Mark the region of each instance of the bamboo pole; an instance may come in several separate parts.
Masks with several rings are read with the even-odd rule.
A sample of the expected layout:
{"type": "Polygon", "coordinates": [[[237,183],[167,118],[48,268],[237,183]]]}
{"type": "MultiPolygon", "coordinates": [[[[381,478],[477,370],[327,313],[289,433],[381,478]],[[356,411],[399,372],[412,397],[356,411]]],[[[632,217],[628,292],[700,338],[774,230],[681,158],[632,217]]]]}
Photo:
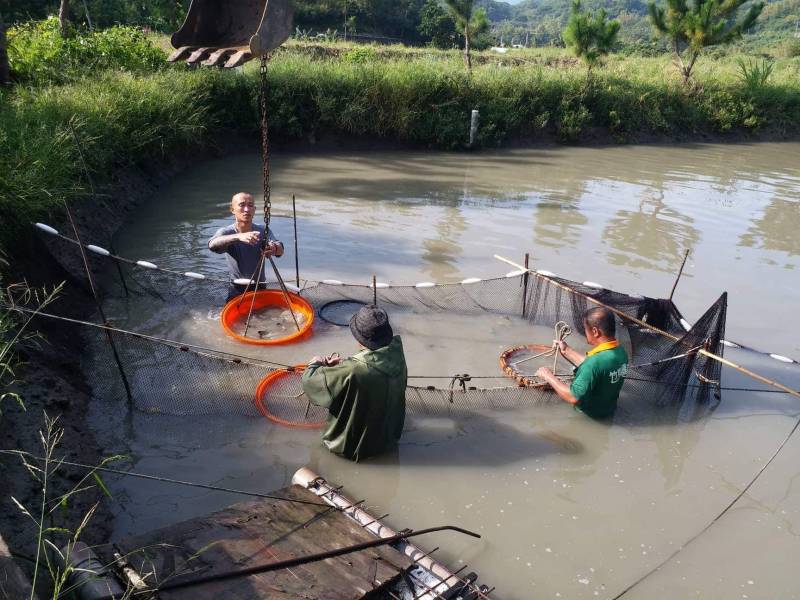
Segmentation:
{"type": "Polygon", "coordinates": [[[295,193],[292,196],[293,221],[294,233],[294,245],[295,261],[296,281],[296,285],[299,289],[300,285],[299,264],[298,242],[297,227],[297,217],[296,206],[295,193]]]}
{"type": "MultiPolygon", "coordinates": [[[[537,277],[545,280],[553,285],[585,299],[597,305],[607,309],[621,318],[630,321],[680,343],[681,338],[653,326],[604,303],[588,295],[567,286],[549,277],[539,274],[534,270],[528,269],[508,259],[498,255],[494,255],[495,259],[515,267],[520,270],[524,270],[537,277]]],[[[762,383],[776,388],[796,397],[800,398],[800,392],[756,373],[729,360],[701,348],[698,353],[744,374],[762,383]]]]}
{"type": "Polygon", "coordinates": [[[672,301],[674,294],[681,277],[687,260],[691,249],[686,249],[680,268],[675,281],[672,288],[669,296],[669,300],[672,301]]]}

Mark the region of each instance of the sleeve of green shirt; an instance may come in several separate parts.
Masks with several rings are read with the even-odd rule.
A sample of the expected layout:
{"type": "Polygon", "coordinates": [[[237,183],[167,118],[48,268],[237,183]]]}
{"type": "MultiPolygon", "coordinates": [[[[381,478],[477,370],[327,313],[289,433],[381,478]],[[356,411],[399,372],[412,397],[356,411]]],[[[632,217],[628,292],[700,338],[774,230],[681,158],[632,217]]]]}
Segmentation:
{"type": "Polygon", "coordinates": [[[316,364],[312,364],[307,367],[302,376],[302,384],[304,393],[313,404],[326,408],[330,407],[332,401],[332,397],[327,382],[325,374],[325,369],[322,365],[316,364]]]}
{"type": "Polygon", "coordinates": [[[597,373],[593,366],[593,361],[587,359],[578,369],[575,377],[571,385],[570,390],[572,394],[577,400],[579,405],[595,386],[597,382],[597,373]]]}

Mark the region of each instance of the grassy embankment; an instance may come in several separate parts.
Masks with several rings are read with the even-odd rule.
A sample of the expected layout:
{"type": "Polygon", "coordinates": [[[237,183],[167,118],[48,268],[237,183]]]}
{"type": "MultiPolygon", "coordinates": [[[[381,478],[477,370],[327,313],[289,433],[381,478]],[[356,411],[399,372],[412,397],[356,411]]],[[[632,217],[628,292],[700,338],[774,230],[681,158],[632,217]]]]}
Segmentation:
{"type": "MultiPolygon", "coordinates": [[[[472,78],[466,76],[459,52],[395,47],[371,47],[291,42],[273,58],[269,71],[272,136],[285,139],[315,139],[328,135],[391,139],[444,149],[464,148],[467,142],[469,114],[474,107],[481,111],[480,145],[486,147],[548,139],[574,142],[588,139],[620,142],[656,138],[685,139],[730,133],[752,132],[771,137],[794,136],[800,132],[800,58],[778,60],[767,84],[748,88],[738,79],[736,57],[702,61],[697,69],[697,88],[687,92],[666,56],[654,58],[612,57],[588,84],[584,67],[559,49],[519,50],[503,55],[479,52],[472,78]]],[[[62,197],[78,202],[88,196],[78,155],[66,125],[72,118],[84,142],[92,173],[99,184],[108,184],[117,170],[154,161],[211,141],[222,131],[233,129],[256,137],[258,71],[254,62],[236,73],[165,65],[148,59],[123,72],[107,62],[88,70],[78,61],[67,68],[45,69],[40,64],[60,59],[27,54],[16,63],[28,78],[0,96],[0,210],[3,222],[0,251],[12,254],[17,240],[30,232],[30,223],[60,209],[62,197]]]]}

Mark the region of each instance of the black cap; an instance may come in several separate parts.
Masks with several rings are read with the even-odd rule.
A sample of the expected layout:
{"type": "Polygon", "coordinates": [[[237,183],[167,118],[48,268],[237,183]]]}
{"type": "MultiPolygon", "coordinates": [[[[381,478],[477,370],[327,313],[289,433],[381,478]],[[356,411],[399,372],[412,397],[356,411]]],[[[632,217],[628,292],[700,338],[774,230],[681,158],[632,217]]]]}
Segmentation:
{"type": "Polygon", "coordinates": [[[350,328],[353,335],[357,341],[370,350],[376,350],[389,344],[394,336],[387,313],[382,309],[374,305],[365,305],[350,319],[350,328]]]}

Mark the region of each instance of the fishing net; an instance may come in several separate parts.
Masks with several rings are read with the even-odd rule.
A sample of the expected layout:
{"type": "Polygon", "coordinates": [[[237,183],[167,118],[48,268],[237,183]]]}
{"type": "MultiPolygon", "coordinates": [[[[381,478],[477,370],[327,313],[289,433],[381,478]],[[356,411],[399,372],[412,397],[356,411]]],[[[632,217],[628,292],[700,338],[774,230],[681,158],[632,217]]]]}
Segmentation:
{"type": "Polygon", "coordinates": [[[278,424],[295,428],[315,429],[324,426],[328,411],[310,403],[303,392],[302,381],[302,375],[305,365],[297,365],[291,370],[276,370],[266,375],[260,382],[256,390],[255,399],[256,406],[264,417],[278,424]]]}
{"type": "MultiPolygon", "coordinates": [[[[318,315],[322,312],[330,322],[345,325],[357,308],[374,300],[391,315],[399,311],[418,314],[499,315],[518,321],[521,328],[527,325],[552,327],[561,320],[574,331],[581,333],[584,310],[601,303],[617,312],[617,333],[629,350],[629,374],[624,389],[644,401],[659,406],[674,405],[689,406],[700,414],[716,401],[722,365],[703,352],[723,356],[727,297],[724,293],[692,327],[671,301],[630,295],[553,276],[516,271],[504,277],[451,284],[377,287],[342,284],[338,282],[307,283],[298,293],[318,315]]],[[[253,399],[259,382],[272,371],[285,368],[279,353],[271,356],[276,362],[259,361],[129,333],[113,333],[123,369],[127,372],[135,406],[145,411],[175,414],[262,414],[253,399]]],[[[426,380],[411,372],[406,404],[409,414],[437,414],[513,408],[558,401],[550,389],[508,379],[500,386],[483,386],[481,377],[427,372],[433,385],[417,385],[426,380]]],[[[194,304],[218,305],[227,288],[221,281],[193,279],[184,275],[128,265],[143,280],[170,299],[189,294],[194,304]]],[[[106,363],[106,377],[93,377],[99,397],[120,396],[125,389],[107,383],[120,380],[110,354],[101,352],[109,344],[100,337],[95,360],[106,363]]],[[[304,396],[290,395],[273,412],[288,422],[308,422],[311,411],[304,396]]],[[[95,255],[91,261],[105,260],[106,279],[113,277],[115,269],[108,264],[109,258],[95,255]]],[[[496,365],[483,375],[503,376],[496,365]]],[[[551,344],[549,339],[530,339],[531,343],[551,344]]],[[[77,246],[67,243],[74,254],[77,246]]],[[[95,365],[94,374],[104,370],[95,365]]]]}

